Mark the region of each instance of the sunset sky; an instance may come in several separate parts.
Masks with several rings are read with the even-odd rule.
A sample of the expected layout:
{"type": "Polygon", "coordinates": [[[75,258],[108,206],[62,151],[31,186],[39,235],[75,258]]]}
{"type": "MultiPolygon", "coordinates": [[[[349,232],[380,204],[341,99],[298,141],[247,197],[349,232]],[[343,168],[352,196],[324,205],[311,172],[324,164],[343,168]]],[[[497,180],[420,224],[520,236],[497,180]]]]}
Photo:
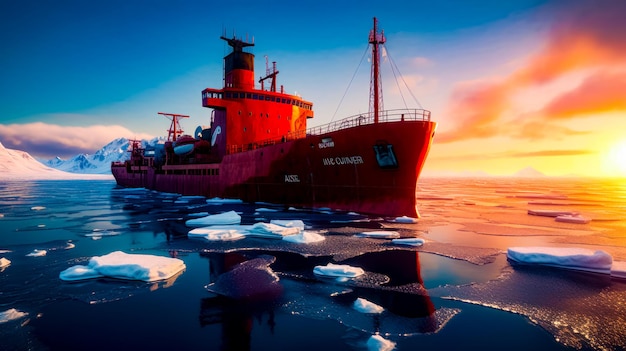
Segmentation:
{"type": "Polygon", "coordinates": [[[369,65],[366,53],[368,33],[375,15],[387,38],[387,56],[383,65],[384,107],[389,109],[420,106],[431,111],[439,126],[424,172],[431,175],[470,172],[507,175],[529,166],[547,175],[626,176],[626,0],[500,1],[234,1],[117,1],[0,1],[0,142],[7,148],[23,150],[40,159],[92,153],[117,137],[146,138],[165,135],[169,124],[158,112],[178,113],[192,116],[182,124],[190,133],[198,125],[209,125],[210,110],[201,107],[201,91],[206,87],[222,88],[222,58],[229,50],[219,35],[255,38],[256,77],[264,76],[266,56],[279,66],[278,84],[314,103],[315,117],[308,126],[317,126],[368,110],[369,65]],[[403,76],[398,85],[388,62],[394,62],[403,76]],[[412,93],[398,89],[407,84],[412,93]]]}

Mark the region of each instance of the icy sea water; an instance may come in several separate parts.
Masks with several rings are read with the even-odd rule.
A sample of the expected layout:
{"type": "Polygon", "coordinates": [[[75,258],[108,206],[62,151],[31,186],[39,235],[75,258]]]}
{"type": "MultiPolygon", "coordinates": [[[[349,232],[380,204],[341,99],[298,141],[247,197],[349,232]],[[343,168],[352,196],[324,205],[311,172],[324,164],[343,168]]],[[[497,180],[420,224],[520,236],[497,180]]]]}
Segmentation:
{"type": "Polygon", "coordinates": [[[0,313],[14,309],[22,314],[14,319],[0,320],[0,350],[117,350],[158,349],[185,350],[369,350],[367,342],[376,333],[395,344],[395,350],[531,350],[625,350],[626,346],[626,282],[606,276],[545,267],[513,265],[506,260],[505,250],[512,246],[583,247],[608,251],[615,260],[626,261],[626,186],[623,181],[608,182],[593,180],[421,179],[418,196],[422,218],[414,225],[330,210],[302,211],[269,204],[207,204],[206,200],[143,190],[118,189],[113,181],[41,181],[0,183],[0,257],[12,261],[0,271],[0,313]],[[231,242],[212,242],[187,238],[186,220],[198,212],[219,213],[232,210],[242,214],[242,225],[279,219],[301,219],[309,229],[325,236],[324,242],[299,245],[275,239],[249,238],[231,242]],[[174,256],[184,260],[187,269],[166,281],[151,283],[103,278],[71,283],[59,280],[60,271],[117,250],[132,253],[174,256]],[[336,262],[364,268],[365,275],[343,281],[314,276],[313,267],[336,262]],[[553,209],[576,211],[593,220],[587,224],[556,223],[553,218],[527,215],[528,209],[553,209]],[[405,238],[416,237],[427,240],[422,247],[397,246],[386,239],[358,238],[355,233],[393,229],[405,238]],[[361,313],[352,307],[355,298],[364,298],[385,308],[382,314],[361,313]],[[242,262],[254,263],[262,259],[272,263],[263,269],[234,274],[231,268],[242,262]],[[279,285],[265,284],[269,275],[279,277],[279,285]],[[27,256],[36,250],[46,250],[46,256],[27,256]]]}

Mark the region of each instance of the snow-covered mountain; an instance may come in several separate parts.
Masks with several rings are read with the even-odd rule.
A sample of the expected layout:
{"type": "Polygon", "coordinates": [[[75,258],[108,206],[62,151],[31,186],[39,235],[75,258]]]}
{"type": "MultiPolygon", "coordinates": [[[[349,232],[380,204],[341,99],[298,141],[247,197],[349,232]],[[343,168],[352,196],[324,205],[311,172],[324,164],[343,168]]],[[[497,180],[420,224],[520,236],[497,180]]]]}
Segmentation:
{"type": "Polygon", "coordinates": [[[43,179],[75,179],[110,178],[110,176],[81,175],[65,172],[46,166],[38,161],[26,152],[18,150],[6,149],[0,142],[0,180],[7,180],[43,179]]]}
{"type": "MultiPolygon", "coordinates": [[[[110,170],[111,162],[124,161],[129,158],[129,140],[125,138],[119,138],[112,141],[93,154],[80,154],[66,160],[57,157],[43,162],[47,166],[60,170],[73,173],[90,174],[110,174],[110,170]]],[[[150,140],[142,140],[142,147],[153,146],[162,139],[157,138],[150,140]]]]}

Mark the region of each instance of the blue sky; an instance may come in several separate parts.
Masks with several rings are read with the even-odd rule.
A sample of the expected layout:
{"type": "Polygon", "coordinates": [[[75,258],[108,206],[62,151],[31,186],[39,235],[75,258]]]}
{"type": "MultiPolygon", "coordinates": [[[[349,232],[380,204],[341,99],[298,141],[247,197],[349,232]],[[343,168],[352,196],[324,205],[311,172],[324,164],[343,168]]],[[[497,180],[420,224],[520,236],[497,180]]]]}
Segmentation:
{"type": "MultiPolygon", "coordinates": [[[[342,104],[341,99],[367,47],[367,36],[375,15],[387,37],[387,50],[423,107],[431,110],[442,131],[455,129],[457,122],[450,114],[451,100],[462,84],[508,76],[542,50],[549,38],[554,24],[592,0],[556,1],[383,1],[239,1],[235,2],[189,1],[16,1],[0,0],[0,40],[4,49],[0,59],[0,141],[6,147],[24,150],[39,158],[67,157],[80,153],[92,153],[115,137],[144,137],[164,135],[169,123],[156,112],[184,113],[193,117],[182,126],[189,130],[208,123],[210,111],[201,107],[200,93],[205,87],[222,87],[222,59],[228,48],[219,38],[221,34],[255,37],[256,76],[264,74],[265,56],[278,63],[279,81],[288,93],[297,93],[315,104],[316,118],[308,123],[313,126],[367,111],[369,67],[365,61],[342,104]]],[[[385,107],[393,108],[398,99],[392,77],[382,77],[385,84],[385,107]]],[[[602,2],[609,8],[620,1],[602,2]]]]}

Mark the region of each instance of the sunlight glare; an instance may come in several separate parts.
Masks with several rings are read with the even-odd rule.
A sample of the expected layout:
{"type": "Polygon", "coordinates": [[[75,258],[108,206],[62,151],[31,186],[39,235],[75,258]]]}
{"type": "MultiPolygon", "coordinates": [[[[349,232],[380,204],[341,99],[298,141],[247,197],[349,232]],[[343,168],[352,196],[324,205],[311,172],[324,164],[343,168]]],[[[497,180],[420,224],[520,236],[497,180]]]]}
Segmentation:
{"type": "Polygon", "coordinates": [[[606,155],[605,168],[606,173],[611,176],[615,176],[626,177],[626,141],[621,141],[613,146],[606,155]]]}

